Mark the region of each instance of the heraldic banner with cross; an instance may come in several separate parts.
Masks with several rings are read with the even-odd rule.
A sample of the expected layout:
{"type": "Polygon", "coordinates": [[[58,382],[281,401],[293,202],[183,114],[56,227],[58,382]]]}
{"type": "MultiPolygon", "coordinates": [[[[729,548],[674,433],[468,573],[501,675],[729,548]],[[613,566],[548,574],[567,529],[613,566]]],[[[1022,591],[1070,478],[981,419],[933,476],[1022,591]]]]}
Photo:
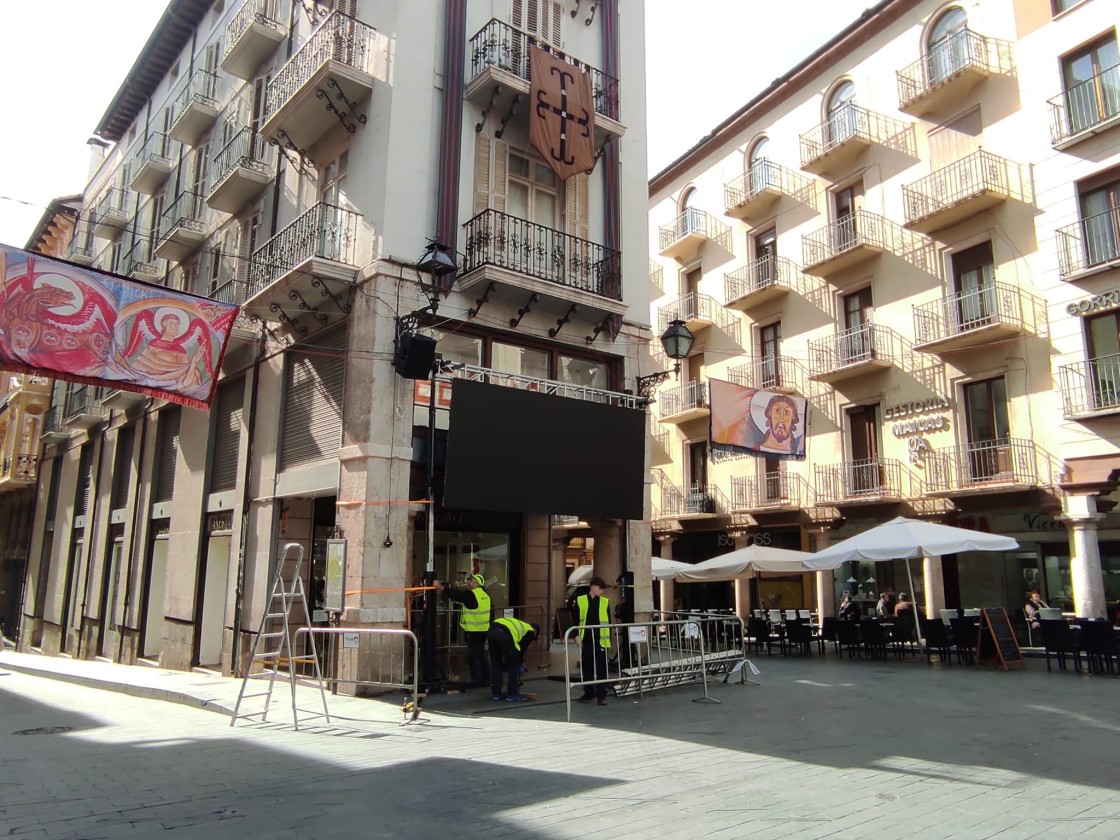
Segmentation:
{"type": "Polygon", "coordinates": [[[596,162],[594,143],[594,99],[590,75],[583,69],[560,59],[534,44],[530,51],[531,98],[530,142],[562,181],[573,175],[593,170],[596,162]]]}

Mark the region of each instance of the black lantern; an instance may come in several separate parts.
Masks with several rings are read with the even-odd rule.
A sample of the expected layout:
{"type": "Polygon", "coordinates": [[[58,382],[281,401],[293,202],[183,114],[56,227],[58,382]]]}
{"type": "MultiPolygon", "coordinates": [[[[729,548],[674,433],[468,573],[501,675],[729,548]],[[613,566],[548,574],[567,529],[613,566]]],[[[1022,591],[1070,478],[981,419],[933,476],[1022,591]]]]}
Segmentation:
{"type": "Polygon", "coordinates": [[[450,293],[458,269],[457,264],[445,245],[435,240],[429,239],[424,253],[415,267],[420,274],[420,282],[422,291],[433,301],[450,293]],[[428,276],[428,280],[424,280],[424,275],[428,276]]]}
{"type": "MultiPolygon", "coordinates": [[[[695,340],[694,336],[681,319],[675,319],[670,321],[665,331],[660,337],[660,342],[667,357],[675,362],[673,372],[678,377],[681,366],[680,362],[689,355],[695,340]]],[[[661,371],[637,378],[637,394],[647,400],[650,400],[654,389],[669,378],[669,371],[661,371]]]]}

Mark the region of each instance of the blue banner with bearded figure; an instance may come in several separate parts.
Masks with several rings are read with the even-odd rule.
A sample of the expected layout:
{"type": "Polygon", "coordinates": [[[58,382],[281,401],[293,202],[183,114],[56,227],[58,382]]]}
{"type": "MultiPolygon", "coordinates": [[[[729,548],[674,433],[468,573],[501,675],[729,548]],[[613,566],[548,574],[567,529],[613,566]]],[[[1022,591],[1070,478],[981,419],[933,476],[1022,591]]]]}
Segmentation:
{"type": "Polygon", "coordinates": [[[239,307],[152,285],[141,283],[0,245],[0,369],[137,392],[196,408],[208,408],[214,396],[217,374],[239,307]]]}
{"type": "Polygon", "coordinates": [[[807,401],[802,397],[751,388],[720,380],[710,380],[710,443],[714,452],[754,454],[767,457],[801,459],[805,457],[805,432],[807,421],[807,401]]]}

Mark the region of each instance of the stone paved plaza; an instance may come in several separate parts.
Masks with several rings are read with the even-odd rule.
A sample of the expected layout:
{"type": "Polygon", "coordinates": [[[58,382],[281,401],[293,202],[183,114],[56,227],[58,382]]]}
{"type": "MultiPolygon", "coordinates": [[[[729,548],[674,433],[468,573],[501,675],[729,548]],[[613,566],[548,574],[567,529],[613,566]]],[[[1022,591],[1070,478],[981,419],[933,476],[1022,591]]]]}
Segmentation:
{"type": "MultiPolygon", "coordinates": [[[[1025,672],[926,665],[925,660],[872,662],[759,657],[760,685],[712,685],[717,704],[696,703],[699,688],[678,688],[641,699],[612,699],[606,708],[577,706],[567,724],[561,683],[538,679],[527,685],[541,694],[537,703],[492,703],[488,692],[430,697],[421,723],[402,727],[398,701],[331,697],[332,725],[306,718],[298,733],[290,726],[286,685],[274,698],[274,722],[228,724],[239,682],[218,677],[3,652],[0,660],[0,834],[32,838],[141,838],[169,831],[186,838],[465,837],[583,838],[721,837],[734,838],[925,836],[942,838],[1051,837],[1110,838],[1120,836],[1120,679],[1046,671],[1042,660],[1028,660],[1025,672]]],[[[300,688],[300,707],[312,708],[318,693],[300,688]]]]}

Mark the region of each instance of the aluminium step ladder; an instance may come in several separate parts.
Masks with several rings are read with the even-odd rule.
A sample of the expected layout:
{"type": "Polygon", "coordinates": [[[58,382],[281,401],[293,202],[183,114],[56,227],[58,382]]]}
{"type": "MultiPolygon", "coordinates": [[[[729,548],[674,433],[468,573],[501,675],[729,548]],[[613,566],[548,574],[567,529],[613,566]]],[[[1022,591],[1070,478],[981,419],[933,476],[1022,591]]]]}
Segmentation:
{"type": "Polygon", "coordinates": [[[330,721],[320,664],[311,627],[307,601],[301,573],[304,556],[303,546],[295,543],[285,545],[278,559],[274,581],[246,667],[242,684],[231,720],[231,728],[240,719],[258,718],[266,723],[276,678],[286,679],[290,683],[294,729],[299,730],[296,665],[312,663],[322,700],[324,717],[330,721]],[[307,655],[297,655],[293,649],[293,638],[300,629],[305,629],[311,652],[307,655]],[[264,697],[263,711],[242,713],[240,709],[245,699],[264,697]],[[267,681],[267,689],[257,692],[247,692],[251,681],[267,681]]]}

